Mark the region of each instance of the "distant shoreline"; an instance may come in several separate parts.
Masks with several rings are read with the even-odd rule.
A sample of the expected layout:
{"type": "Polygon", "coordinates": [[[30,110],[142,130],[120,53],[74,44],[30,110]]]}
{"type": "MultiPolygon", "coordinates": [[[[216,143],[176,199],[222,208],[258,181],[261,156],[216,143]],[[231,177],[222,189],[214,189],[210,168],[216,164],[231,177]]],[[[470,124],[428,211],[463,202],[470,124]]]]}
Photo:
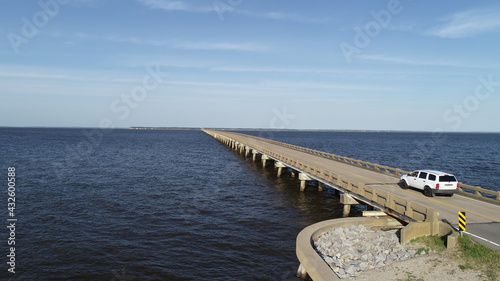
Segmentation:
{"type": "Polygon", "coordinates": [[[391,130],[358,130],[336,129],[286,129],[264,128],[206,128],[184,127],[129,127],[129,129],[140,130],[197,130],[206,129],[210,130],[231,131],[282,131],[287,132],[285,131],[296,132],[413,132],[420,133],[422,132],[413,131],[391,130]]]}
{"type": "Polygon", "coordinates": [[[186,127],[188,128],[180,127],[131,127],[128,129],[143,130],[199,130],[203,129],[225,131],[267,131],[300,132],[415,132],[420,133],[416,131],[385,130],[358,130],[336,129],[287,129],[253,128],[192,128],[186,127]]]}
{"type": "Polygon", "coordinates": [[[429,133],[442,134],[440,133],[449,134],[466,134],[470,133],[487,134],[500,134],[500,132],[474,131],[460,131],[456,132],[448,131],[422,131],[400,130],[373,130],[351,129],[289,129],[267,128],[222,128],[200,127],[144,127],[140,126],[124,127],[110,128],[88,127],[60,127],[38,126],[25,126],[21,127],[11,126],[0,126],[0,129],[16,129],[14,128],[23,129],[78,129],[101,130],[173,130],[200,130],[204,129],[226,131],[264,131],[287,132],[344,132],[389,133],[429,133]]]}
{"type": "Polygon", "coordinates": [[[205,129],[209,130],[232,131],[268,131],[299,132],[365,132],[372,133],[370,132],[379,133],[434,133],[438,134],[441,133],[481,133],[496,134],[500,133],[500,132],[491,132],[473,131],[469,132],[463,131],[455,132],[441,131],[443,132],[427,131],[422,131],[400,130],[377,130],[347,129],[288,129],[266,128],[212,128],[206,127],[202,128],[194,127],[137,127],[130,127],[127,129],[142,130],[198,130],[205,129]]]}

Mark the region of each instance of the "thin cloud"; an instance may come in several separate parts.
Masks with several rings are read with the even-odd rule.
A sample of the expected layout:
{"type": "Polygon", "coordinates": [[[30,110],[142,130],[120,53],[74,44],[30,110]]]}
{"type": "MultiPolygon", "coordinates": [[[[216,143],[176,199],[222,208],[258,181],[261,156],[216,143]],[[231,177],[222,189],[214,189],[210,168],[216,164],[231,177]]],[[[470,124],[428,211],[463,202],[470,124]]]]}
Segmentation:
{"type": "MultiPolygon", "coordinates": [[[[365,69],[358,69],[350,70],[342,69],[310,68],[284,68],[279,67],[273,68],[268,68],[264,67],[260,68],[256,67],[241,67],[223,66],[218,67],[214,67],[210,68],[210,71],[217,72],[237,72],[260,73],[283,73],[300,74],[304,74],[321,75],[330,77],[347,76],[345,75],[352,77],[353,74],[357,76],[362,75],[369,75],[371,78],[374,75],[400,74],[400,71],[377,70],[365,69]]],[[[363,56],[357,56],[361,58],[363,56]]]]}
{"type": "Polygon", "coordinates": [[[430,61],[410,59],[398,57],[392,57],[380,55],[360,55],[356,57],[366,60],[378,61],[385,62],[401,64],[414,65],[418,65],[423,66],[427,65],[434,66],[445,66],[458,67],[462,67],[465,66],[459,63],[455,62],[454,62],[434,60],[430,61]]]}
{"type": "Polygon", "coordinates": [[[246,88],[250,86],[247,84],[228,83],[222,82],[209,82],[189,81],[168,81],[164,84],[171,85],[189,86],[210,87],[217,87],[238,88],[246,88]]]}
{"type": "Polygon", "coordinates": [[[479,64],[469,63],[462,61],[450,61],[439,59],[428,60],[420,59],[416,59],[396,57],[381,55],[359,55],[355,57],[362,59],[382,62],[401,64],[419,66],[441,66],[446,67],[469,68],[498,68],[498,66],[493,64],[482,64],[484,65],[479,64]]]}
{"type": "Polygon", "coordinates": [[[121,43],[127,43],[140,45],[157,46],[171,46],[173,42],[169,41],[155,40],[151,40],[135,37],[120,37],[113,35],[108,35],[108,36],[97,38],[98,37],[94,38],[91,39],[98,40],[104,40],[112,42],[121,43]]]}
{"type": "Polygon", "coordinates": [[[267,48],[261,45],[253,43],[238,43],[216,42],[184,42],[175,44],[176,47],[181,48],[187,49],[204,50],[226,50],[239,51],[254,52],[258,52],[265,51],[267,48]]]}
{"type": "Polygon", "coordinates": [[[195,13],[206,13],[214,11],[213,7],[201,6],[197,7],[190,5],[183,1],[156,0],[136,0],[140,3],[151,9],[159,9],[169,11],[179,11],[195,13]]]}
{"type": "MultiPolygon", "coordinates": [[[[280,21],[289,21],[303,23],[309,23],[324,24],[333,20],[329,17],[313,17],[295,14],[280,12],[253,12],[239,8],[239,5],[232,6],[228,5],[227,6],[223,13],[233,13],[238,15],[242,15],[250,17],[268,19],[280,21]]],[[[138,2],[151,9],[159,9],[167,11],[180,11],[192,13],[209,13],[213,12],[216,13],[220,12],[214,3],[210,6],[196,6],[190,5],[183,1],[157,0],[135,0],[138,2]]]]}
{"type": "Polygon", "coordinates": [[[370,85],[348,84],[324,83],[310,82],[306,81],[302,82],[292,82],[269,81],[261,84],[267,87],[296,90],[305,89],[315,89],[338,90],[366,91],[399,91],[399,89],[388,87],[381,87],[370,85]]]}
{"type": "Polygon", "coordinates": [[[285,21],[289,21],[303,23],[325,24],[331,21],[331,18],[327,17],[320,18],[316,17],[310,17],[302,15],[279,12],[256,13],[244,10],[235,10],[234,13],[244,15],[251,17],[269,19],[274,20],[285,21]]]}
{"type": "Polygon", "coordinates": [[[13,71],[7,71],[7,69],[0,69],[0,79],[5,78],[12,78],[9,80],[26,79],[30,79],[30,81],[34,81],[35,79],[41,81],[60,81],[58,82],[67,81],[96,82],[105,82],[128,83],[137,83],[142,81],[142,80],[135,78],[115,77],[105,76],[99,73],[84,73],[64,74],[61,73],[70,71],[63,69],[57,70],[45,68],[39,68],[36,70],[29,70],[33,67],[21,67],[13,71]]]}
{"type": "Polygon", "coordinates": [[[70,76],[59,74],[45,74],[33,72],[20,73],[12,72],[0,72],[0,77],[19,78],[43,79],[74,80],[80,80],[83,78],[81,77],[70,76]]]}
{"type": "Polygon", "coordinates": [[[449,38],[453,39],[471,37],[486,32],[497,30],[500,26],[500,11],[497,9],[477,9],[456,13],[443,19],[447,23],[433,28],[428,31],[427,34],[443,38],[449,38]]]}
{"type": "Polygon", "coordinates": [[[230,72],[252,72],[275,73],[324,73],[339,72],[337,71],[318,69],[294,68],[254,68],[248,67],[250,68],[240,67],[214,67],[210,69],[212,70],[210,71],[230,72]]]}
{"type": "MultiPolygon", "coordinates": [[[[122,37],[114,35],[100,36],[91,36],[84,34],[80,34],[75,37],[69,35],[63,36],[69,39],[64,42],[70,42],[75,45],[78,40],[102,40],[117,43],[126,43],[140,45],[160,47],[165,47],[181,49],[202,50],[217,50],[234,51],[257,52],[267,51],[268,47],[260,44],[249,42],[224,42],[190,41],[162,40],[155,40],[136,37],[122,37]]],[[[58,34],[57,37],[63,37],[62,35],[58,34]]]]}
{"type": "Polygon", "coordinates": [[[197,42],[182,42],[169,40],[165,41],[157,40],[149,40],[134,37],[130,38],[126,38],[120,39],[115,38],[109,39],[113,41],[118,41],[125,42],[142,45],[159,46],[163,46],[167,47],[183,49],[200,50],[214,50],[237,51],[256,52],[260,52],[265,51],[267,47],[259,44],[246,42],[242,43],[226,42],[209,42],[205,41],[197,42]]]}
{"type": "Polygon", "coordinates": [[[356,104],[372,102],[372,100],[366,99],[333,99],[329,98],[317,99],[312,98],[314,99],[293,99],[286,102],[289,103],[297,103],[301,104],[310,103],[320,103],[325,104],[323,103],[336,104],[356,104]]]}

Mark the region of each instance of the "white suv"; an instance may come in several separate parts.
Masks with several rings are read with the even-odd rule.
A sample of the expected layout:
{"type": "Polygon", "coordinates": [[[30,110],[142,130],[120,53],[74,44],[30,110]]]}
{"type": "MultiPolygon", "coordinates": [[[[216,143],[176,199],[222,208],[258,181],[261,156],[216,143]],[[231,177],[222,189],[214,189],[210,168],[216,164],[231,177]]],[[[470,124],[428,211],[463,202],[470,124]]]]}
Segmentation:
{"type": "Polygon", "coordinates": [[[399,186],[404,189],[411,187],[422,190],[425,196],[431,197],[435,194],[444,194],[449,196],[453,196],[453,194],[458,192],[459,183],[454,175],[446,173],[440,171],[428,170],[418,170],[410,173],[406,175],[401,176],[399,186]]]}

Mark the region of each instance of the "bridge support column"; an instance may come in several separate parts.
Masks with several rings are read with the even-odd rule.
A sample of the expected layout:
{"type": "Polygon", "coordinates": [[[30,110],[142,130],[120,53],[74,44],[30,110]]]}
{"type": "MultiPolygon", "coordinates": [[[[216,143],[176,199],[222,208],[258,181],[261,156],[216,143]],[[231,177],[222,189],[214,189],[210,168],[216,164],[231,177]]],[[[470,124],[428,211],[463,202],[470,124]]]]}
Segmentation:
{"type": "Polygon", "coordinates": [[[306,181],[311,180],[313,180],[310,177],[303,173],[300,173],[298,179],[299,177],[300,183],[300,191],[304,191],[306,186],[306,181]]]}
{"type": "Polygon", "coordinates": [[[252,150],[252,154],[253,154],[252,158],[253,162],[255,162],[257,157],[258,152],[254,150],[252,150]]]}
{"type": "Polygon", "coordinates": [[[324,186],[323,182],[318,182],[318,191],[323,191],[324,187],[324,186]]]}
{"type": "Polygon", "coordinates": [[[266,164],[268,159],[270,159],[268,156],[263,154],[261,159],[262,161],[263,168],[266,168],[266,164]]]}
{"type": "Polygon", "coordinates": [[[277,177],[280,177],[282,173],[282,169],[287,167],[286,166],[284,163],[277,161],[274,166],[276,167],[274,168],[278,168],[277,175],[277,177]]]}
{"type": "Polygon", "coordinates": [[[360,202],[355,199],[350,195],[345,193],[344,193],[340,195],[340,202],[345,205],[344,206],[343,213],[343,217],[348,217],[351,209],[351,205],[361,204],[360,203],[360,202]]]}
{"type": "Polygon", "coordinates": [[[248,157],[249,154],[251,149],[249,148],[251,147],[246,146],[245,149],[245,157],[248,157]]]}
{"type": "Polygon", "coordinates": [[[302,280],[303,280],[307,279],[308,275],[306,270],[305,269],[302,265],[303,264],[300,264],[298,269],[297,272],[297,277],[298,277],[302,280]]]}

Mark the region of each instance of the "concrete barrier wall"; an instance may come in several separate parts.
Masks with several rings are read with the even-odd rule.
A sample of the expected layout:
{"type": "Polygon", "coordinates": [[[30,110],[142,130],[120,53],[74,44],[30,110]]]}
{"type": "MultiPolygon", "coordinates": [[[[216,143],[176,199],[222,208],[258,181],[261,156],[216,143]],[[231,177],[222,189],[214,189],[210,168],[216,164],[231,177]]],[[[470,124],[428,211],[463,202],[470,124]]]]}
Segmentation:
{"type": "Polygon", "coordinates": [[[446,246],[448,250],[455,247],[458,241],[459,233],[452,228],[449,224],[442,222],[411,222],[401,230],[401,237],[400,239],[402,244],[407,244],[412,240],[419,237],[433,235],[437,235],[441,237],[446,237],[446,246]]]}

